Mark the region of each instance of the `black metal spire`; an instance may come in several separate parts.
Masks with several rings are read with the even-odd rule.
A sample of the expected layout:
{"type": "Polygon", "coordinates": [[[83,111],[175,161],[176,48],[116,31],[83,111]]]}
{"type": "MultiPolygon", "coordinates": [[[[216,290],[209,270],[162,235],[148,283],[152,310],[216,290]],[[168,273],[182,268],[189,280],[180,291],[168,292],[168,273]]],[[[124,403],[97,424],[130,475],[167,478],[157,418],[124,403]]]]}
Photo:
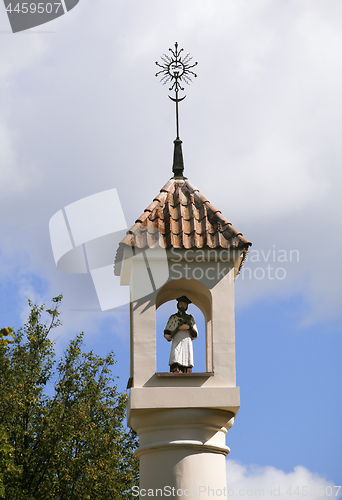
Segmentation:
{"type": "Polygon", "coordinates": [[[175,92],[175,98],[169,96],[170,99],[176,103],[176,138],[174,142],[174,148],[173,165],[172,169],[175,177],[183,177],[184,166],[181,142],[179,134],[179,122],[178,103],[186,98],[186,96],[179,98],[177,92],[185,90],[180,84],[184,82],[189,85],[192,81],[190,75],[197,76],[191,69],[199,63],[190,64],[192,58],[190,54],[182,55],[183,49],[178,50],[178,43],[175,41],[175,49],[168,48],[172,56],[164,54],[161,57],[163,64],[156,62],[156,65],[163,69],[156,73],[156,77],[161,74],[162,76],[160,81],[164,84],[167,82],[171,82],[172,84],[169,90],[175,92]]]}

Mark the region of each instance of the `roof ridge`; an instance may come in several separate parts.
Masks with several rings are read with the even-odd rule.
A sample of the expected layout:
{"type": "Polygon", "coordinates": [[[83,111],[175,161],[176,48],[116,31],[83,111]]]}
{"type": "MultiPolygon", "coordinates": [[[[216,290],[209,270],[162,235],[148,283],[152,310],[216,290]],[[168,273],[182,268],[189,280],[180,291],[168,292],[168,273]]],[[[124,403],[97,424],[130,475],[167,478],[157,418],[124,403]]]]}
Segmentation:
{"type": "Polygon", "coordinates": [[[186,179],[184,183],[185,184],[193,191],[191,192],[198,191],[199,193],[199,189],[194,186],[189,179],[186,179]]]}
{"type": "Polygon", "coordinates": [[[160,193],[165,191],[168,192],[169,192],[169,188],[174,184],[175,180],[175,179],[172,178],[160,189],[160,193]]]}

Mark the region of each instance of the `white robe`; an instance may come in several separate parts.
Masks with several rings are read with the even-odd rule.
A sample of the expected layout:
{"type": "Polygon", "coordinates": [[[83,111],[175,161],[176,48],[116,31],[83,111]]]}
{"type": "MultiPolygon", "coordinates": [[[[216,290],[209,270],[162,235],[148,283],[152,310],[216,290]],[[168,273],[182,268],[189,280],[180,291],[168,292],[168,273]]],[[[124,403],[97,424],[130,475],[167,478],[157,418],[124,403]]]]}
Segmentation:
{"type": "Polygon", "coordinates": [[[182,366],[189,367],[193,367],[193,353],[192,340],[197,337],[198,333],[194,318],[190,315],[186,315],[189,322],[192,328],[196,333],[196,337],[191,336],[189,330],[178,330],[178,326],[184,321],[177,313],[172,315],[171,315],[165,328],[164,335],[167,340],[170,340],[170,335],[167,333],[170,332],[172,338],[172,342],[169,363],[170,367],[173,363],[177,363],[182,366]]]}

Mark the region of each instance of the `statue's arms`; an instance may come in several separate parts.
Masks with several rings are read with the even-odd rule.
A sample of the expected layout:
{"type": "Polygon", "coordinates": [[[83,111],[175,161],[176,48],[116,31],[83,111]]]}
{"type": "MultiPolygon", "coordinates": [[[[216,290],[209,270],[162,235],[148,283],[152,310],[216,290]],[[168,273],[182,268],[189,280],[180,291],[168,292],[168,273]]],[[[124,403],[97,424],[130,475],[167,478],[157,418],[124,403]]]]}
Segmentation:
{"type": "Polygon", "coordinates": [[[165,329],[164,332],[164,337],[165,337],[167,341],[171,342],[172,340],[172,335],[170,331],[165,329]]]}
{"type": "Polygon", "coordinates": [[[196,339],[198,336],[198,331],[196,326],[195,323],[194,323],[192,327],[189,328],[190,336],[191,334],[192,339],[196,339]]]}
{"type": "Polygon", "coordinates": [[[175,314],[170,317],[165,328],[164,333],[164,337],[170,342],[176,333],[180,330],[185,330],[189,331],[192,339],[198,338],[198,333],[194,318],[190,315],[187,315],[186,319],[179,320],[181,319],[175,314]]]}
{"type": "Polygon", "coordinates": [[[187,316],[186,320],[183,320],[178,327],[178,330],[188,330],[191,336],[193,340],[194,339],[198,337],[198,332],[197,327],[196,327],[194,318],[190,315],[187,315],[187,316]]]}
{"type": "Polygon", "coordinates": [[[189,332],[192,338],[192,339],[196,339],[198,336],[198,331],[195,322],[194,318],[190,315],[189,315],[187,323],[189,326],[189,332]]]}
{"type": "Polygon", "coordinates": [[[178,319],[175,315],[171,315],[166,325],[164,332],[164,337],[170,342],[175,334],[178,330],[179,323],[178,319]]]}

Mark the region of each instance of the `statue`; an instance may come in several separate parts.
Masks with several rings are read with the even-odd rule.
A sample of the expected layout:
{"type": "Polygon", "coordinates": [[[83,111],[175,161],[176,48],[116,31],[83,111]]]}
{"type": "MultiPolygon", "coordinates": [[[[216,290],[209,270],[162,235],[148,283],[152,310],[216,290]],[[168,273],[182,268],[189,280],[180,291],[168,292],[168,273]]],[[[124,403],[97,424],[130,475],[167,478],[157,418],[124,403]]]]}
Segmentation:
{"type": "Polygon", "coordinates": [[[193,316],[185,313],[191,301],[185,296],[180,296],[177,300],[178,313],[171,315],[166,325],[164,332],[164,336],[168,342],[172,342],[169,362],[170,368],[170,372],[179,373],[191,373],[193,365],[193,353],[192,340],[198,337],[198,333],[193,316]]]}

